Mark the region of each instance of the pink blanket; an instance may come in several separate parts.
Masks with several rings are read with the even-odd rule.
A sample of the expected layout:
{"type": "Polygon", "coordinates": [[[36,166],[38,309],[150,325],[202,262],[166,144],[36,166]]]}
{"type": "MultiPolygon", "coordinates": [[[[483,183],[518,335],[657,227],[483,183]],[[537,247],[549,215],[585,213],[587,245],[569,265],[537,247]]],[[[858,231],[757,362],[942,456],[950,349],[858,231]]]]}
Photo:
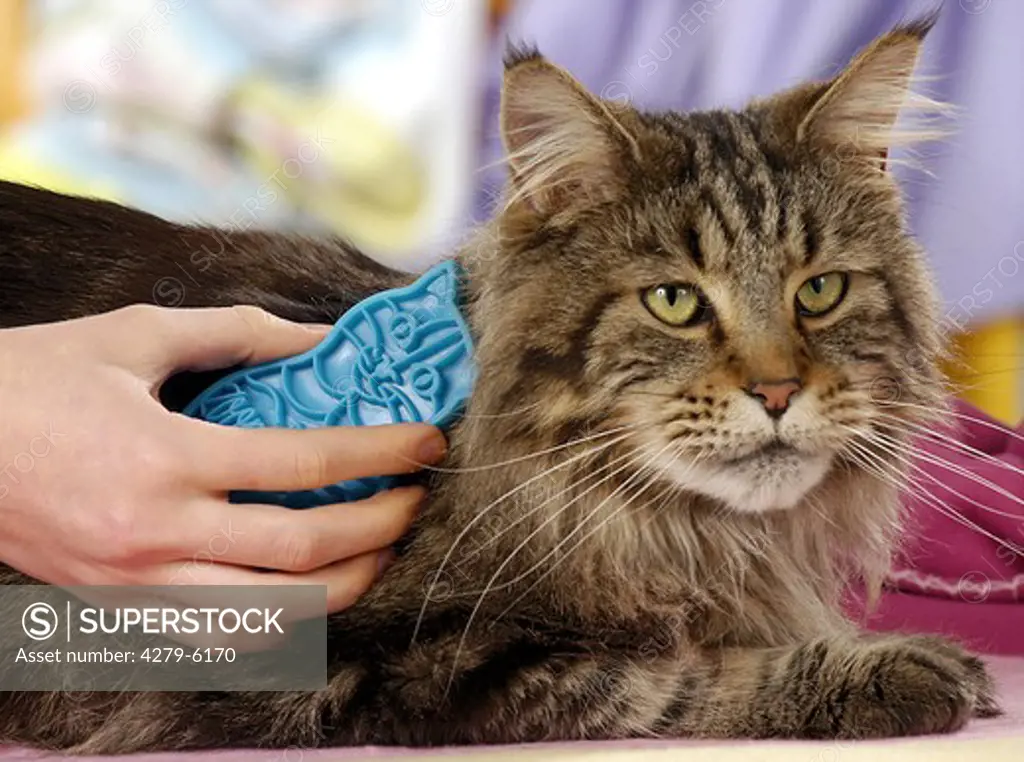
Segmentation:
{"type": "Polygon", "coordinates": [[[954,426],[920,437],[913,478],[915,482],[907,495],[909,518],[904,544],[886,583],[888,588],[878,612],[867,623],[874,629],[944,633],[956,636],[974,648],[991,653],[1024,654],[1024,605],[1024,563],[1024,422],[1014,432],[966,404],[958,403],[954,415],[954,426]]]}

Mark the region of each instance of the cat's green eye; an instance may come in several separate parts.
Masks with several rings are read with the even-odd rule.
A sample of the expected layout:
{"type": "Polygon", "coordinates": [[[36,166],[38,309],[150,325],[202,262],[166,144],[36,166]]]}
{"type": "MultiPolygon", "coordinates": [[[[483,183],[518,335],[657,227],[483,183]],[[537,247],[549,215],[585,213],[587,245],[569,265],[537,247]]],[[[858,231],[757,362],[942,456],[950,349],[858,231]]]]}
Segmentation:
{"type": "Polygon", "coordinates": [[[796,295],[797,308],[800,314],[806,316],[820,316],[826,314],[839,305],[847,293],[848,277],[846,273],[836,272],[831,272],[810,278],[802,284],[796,295]]]}
{"type": "Polygon", "coordinates": [[[703,322],[710,316],[710,309],[707,301],[701,291],[691,284],[661,284],[645,290],[642,295],[643,302],[652,315],[662,322],[675,327],[688,327],[703,322]]]}

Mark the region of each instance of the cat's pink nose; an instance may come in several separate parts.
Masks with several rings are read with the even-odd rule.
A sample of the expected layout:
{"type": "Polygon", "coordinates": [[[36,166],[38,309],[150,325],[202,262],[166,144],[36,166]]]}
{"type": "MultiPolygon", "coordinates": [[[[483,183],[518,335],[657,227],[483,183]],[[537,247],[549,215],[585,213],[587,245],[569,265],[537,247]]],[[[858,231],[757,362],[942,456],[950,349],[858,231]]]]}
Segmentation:
{"type": "Polygon", "coordinates": [[[761,402],[769,416],[776,418],[780,417],[788,408],[791,398],[802,389],[802,384],[798,378],[790,378],[777,381],[759,381],[754,383],[747,388],[747,393],[756,398],[761,402]]]}

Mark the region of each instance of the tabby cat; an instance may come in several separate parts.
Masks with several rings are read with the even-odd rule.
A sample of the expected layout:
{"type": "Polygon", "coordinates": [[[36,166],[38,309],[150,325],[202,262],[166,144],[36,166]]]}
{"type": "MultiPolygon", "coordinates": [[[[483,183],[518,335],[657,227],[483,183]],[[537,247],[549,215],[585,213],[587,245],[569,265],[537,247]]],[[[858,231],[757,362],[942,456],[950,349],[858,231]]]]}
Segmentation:
{"type": "MultiPolygon", "coordinates": [[[[465,417],[450,433],[450,455],[397,563],[356,606],[331,618],[328,688],[314,693],[4,694],[0,714],[0,740],[89,753],[222,747],[466,744],[639,737],[875,738],[955,731],[974,717],[999,712],[982,661],[939,637],[862,635],[842,614],[841,597],[851,579],[877,592],[899,525],[896,487],[867,466],[867,456],[899,466],[869,441],[873,431],[903,440],[907,416],[944,405],[935,296],[921,251],[908,235],[888,156],[897,141],[922,136],[896,129],[898,112],[930,102],[913,98],[908,88],[929,20],[902,25],[869,45],[833,80],[799,86],[734,112],[648,113],[591,96],[568,74],[534,52],[514,51],[507,58],[501,115],[512,175],[503,209],[457,255],[466,273],[467,316],[475,335],[480,375],[465,417]],[[907,405],[888,407],[876,391],[879,379],[897,387],[907,405]]],[[[154,284],[190,271],[183,307],[253,303],[292,320],[330,322],[361,296],[411,281],[334,241],[178,226],[114,205],[5,184],[0,189],[0,314],[4,326],[77,317],[154,299],[154,284]]],[[[180,405],[195,389],[168,389],[168,404],[180,405]]],[[[28,581],[8,570],[7,582],[28,581]]]]}

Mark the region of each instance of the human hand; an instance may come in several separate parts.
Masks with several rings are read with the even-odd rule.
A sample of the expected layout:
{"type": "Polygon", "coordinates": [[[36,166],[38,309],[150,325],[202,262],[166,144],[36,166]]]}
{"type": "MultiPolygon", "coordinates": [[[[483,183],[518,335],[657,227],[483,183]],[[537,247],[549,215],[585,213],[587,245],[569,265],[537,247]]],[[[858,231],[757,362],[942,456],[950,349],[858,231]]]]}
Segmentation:
{"type": "Polygon", "coordinates": [[[58,585],[326,585],[329,612],[348,607],[370,586],[392,559],[388,548],[405,532],[425,494],[421,487],[400,487],[358,502],[295,511],[272,505],[230,504],[226,497],[231,490],[289,491],[316,488],[347,479],[412,472],[443,457],[446,440],[436,428],[423,424],[297,431],[222,427],[167,411],[158,400],[158,388],[172,373],[258,363],[307,351],[323,338],[329,328],[288,323],[254,307],[173,310],[139,305],[92,317],[0,332],[0,560],[34,578],[58,585]]]}

